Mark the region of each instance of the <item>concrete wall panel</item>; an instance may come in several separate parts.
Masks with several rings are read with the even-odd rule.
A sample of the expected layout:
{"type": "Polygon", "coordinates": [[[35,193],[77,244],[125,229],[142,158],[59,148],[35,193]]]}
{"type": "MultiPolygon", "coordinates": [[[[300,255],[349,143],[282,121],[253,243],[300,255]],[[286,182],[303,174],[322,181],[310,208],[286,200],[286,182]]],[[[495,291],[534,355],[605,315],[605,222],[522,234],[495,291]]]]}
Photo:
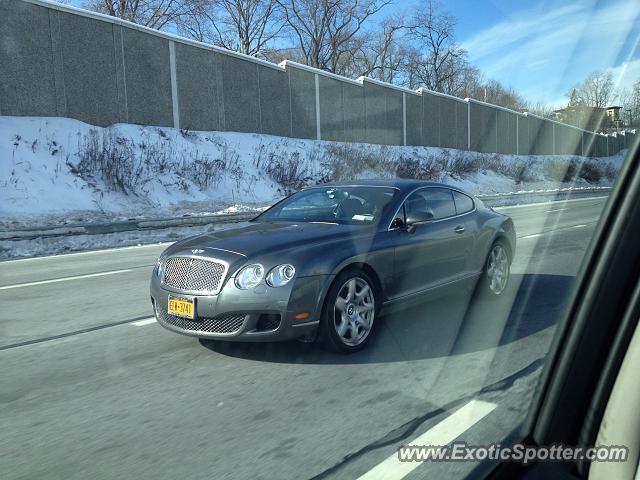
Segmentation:
{"type": "Polygon", "coordinates": [[[496,110],[497,123],[497,152],[505,154],[517,154],[517,114],[498,109],[496,110]]]}
{"type": "Polygon", "coordinates": [[[543,133],[543,120],[535,117],[529,117],[529,138],[530,136],[532,155],[538,155],[543,154],[543,145],[542,141],[543,133]]]}
{"type": "Polygon", "coordinates": [[[364,142],[366,137],[365,124],[365,104],[364,87],[346,82],[342,82],[342,91],[344,106],[343,112],[344,116],[344,123],[345,133],[344,140],[348,142],[364,142]]]}
{"type": "Polygon", "coordinates": [[[173,118],[168,40],[128,28],[123,28],[123,41],[128,118],[129,123],[164,126],[173,126],[173,118]]]}
{"type": "MultiPolygon", "coordinates": [[[[561,133],[560,148],[561,153],[576,155],[582,155],[581,140],[582,138],[581,131],[574,128],[557,125],[561,133]]],[[[556,139],[558,142],[558,135],[556,132],[556,139]]]]}
{"type": "Polygon", "coordinates": [[[368,143],[386,143],[387,128],[386,119],[386,101],[385,88],[373,83],[364,82],[365,116],[365,141],[368,143]]]}
{"type": "Polygon", "coordinates": [[[342,81],[332,78],[324,76],[319,76],[320,109],[321,129],[321,136],[322,140],[342,141],[345,139],[343,94],[342,81]]]}
{"type": "Polygon", "coordinates": [[[224,129],[228,131],[247,132],[260,132],[260,106],[258,100],[259,85],[258,74],[258,66],[254,63],[245,61],[238,58],[222,54],[222,76],[224,103],[224,129]]]}
{"type": "Polygon", "coordinates": [[[455,107],[456,101],[452,99],[444,97],[438,97],[438,101],[440,105],[440,147],[447,148],[456,148],[457,144],[456,120],[455,107]]]}
{"type": "Polygon", "coordinates": [[[260,120],[261,124],[260,133],[282,136],[291,136],[291,130],[290,111],[291,113],[289,78],[288,73],[264,66],[257,65],[259,81],[260,120]]]}
{"type": "Polygon", "coordinates": [[[286,70],[289,75],[291,106],[291,126],[292,136],[296,138],[305,138],[312,139],[316,138],[316,120],[315,97],[315,75],[307,71],[289,65],[286,70]]]}
{"type": "Polygon", "coordinates": [[[570,131],[570,137],[572,140],[570,146],[573,146],[573,155],[583,155],[582,148],[582,132],[579,130],[571,128],[570,131]]]}
{"type": "Polygon", "coordinates": [[[635,134],[627,132],[628,139],[627,137],[626,141],[626,148],[629,149],[629,152],[632,152],[637,149],[640,148],[640,132],[639,134],[637,130],[635,134]]]}
{"type": "Polygon", "coordinates": [[[96,22],[91,19],[61,12],[51,12],[55,15],[50,19],[59,23],[64,95],[66,107],[65,116],[79,119],[90,124],[104,126],[122,121],[119,111],[118,80],[116,76],[116,55],[122,57],[122,50],[116,52],[114,42],[114,29],[110,23],[96,22]]]}
{"type": "Polygon", "coordinates": [[[473,102],[471,102],[470,107],[471,139],[471,150],[488,153],[493,153],[497,152],[497,120],[496,109],[489,106],[473,102]]]}
{"type": "Polygon", "coordinates": [[[402,92],[395,89],[385,87],[386,93],[386,144],[393,145],[403,145],[403,97],[402,92]]]}
{"type": "Polygon", "coordinates": [[[554,152],[554,136],[553,123],[545,120],[536,119],[534,131],[536,131],[536,135],[533,147],[534,153],[540,155],[552,155],[554,152]]]}
{"type": "Polygon", "coordinates": [[[219,78],[219,68],[220,56],[212,52],[208,52],[199,48],[177,43],[175,47],[176,51],[176,67],[180,117],[180,126],[187,129],[198,130],[222,130],[224,114],[222,103],[222,95],[219,78]]]}
{"type": "Polygon", "coordinates": [[[406,128],[407,130],[406,135],[407,145],[422,145],[422,128],[423,112],[422,105],[423,101],[421,96],[410,94],[406,94],[406,128]]]}
{"type": "Polygon", "coordinates": [[[65,112],[58,112],[57,107],[52,48],[50,34],[49,9],[18,1],[1,1],[0,6],[0,66],[0,114],[5,115],[38,116],[50,116],[63,115],[65,112]]]}
{"type": "Polygon", "coordinates": [[[532,155],[532,144],[530,136],[530,128],[529,126],[530,120],[529,116],[519,115],[517,119],[517,127],[518,155],[532,155]]]}
{"type": "Polygon", "coordinates": [[[600,135],[595,135],[595,149],[594,156],[599,157],[603,157],[607,156],[607,137],[600,135]]]}
{"type": "Polygon", "coordinates": [[[552,137],[553,143],[554,141],[553,147],[553,151],[558,155],[562,154],[566,154],[566,143],[567,139],[561,126],[552,123],[553,132],[552,137]]]}
{"type": "Polygon", "coordinates": [[[391,145],[402,145],[402,92],[382,86],[375,83],[364,81],[364,92],[366,116],[365,118],[366,136],[366,143],[377,143],[391,145]]]}
{"type": "Polygon", "coordinates": [[[426,146],[439,147],[440,145],[440,104],[438,96],[427,93],[423,93],[423,114],[422,137],[422,145],[426,146]]]}
{"type": "Polygon", "coordinates": [[[456,136],[454,144],[454,148],[464,150],[468,150],[468,104],[466,103],[454,101],[456,130],[456,136]]]}
{"type": "Polygon", "coordinates": [[[595,144],[595,134],[587,132],[583,132],[582,136],[583,146],[583,151],[585,156],[593,157],[595,154],[596,145],[595,144]]]}

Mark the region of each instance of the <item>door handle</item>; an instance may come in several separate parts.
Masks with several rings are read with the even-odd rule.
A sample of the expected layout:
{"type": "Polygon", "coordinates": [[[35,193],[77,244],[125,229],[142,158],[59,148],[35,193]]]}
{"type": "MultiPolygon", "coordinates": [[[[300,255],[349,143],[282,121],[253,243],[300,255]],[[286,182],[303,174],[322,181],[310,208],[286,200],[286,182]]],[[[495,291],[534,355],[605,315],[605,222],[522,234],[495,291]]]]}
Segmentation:
{"type": "Polygon", "coordinates": [[[465,230],[464,226],[456,226],[454,230],[456,233],[461,234],[465,231],[465,230]]]}

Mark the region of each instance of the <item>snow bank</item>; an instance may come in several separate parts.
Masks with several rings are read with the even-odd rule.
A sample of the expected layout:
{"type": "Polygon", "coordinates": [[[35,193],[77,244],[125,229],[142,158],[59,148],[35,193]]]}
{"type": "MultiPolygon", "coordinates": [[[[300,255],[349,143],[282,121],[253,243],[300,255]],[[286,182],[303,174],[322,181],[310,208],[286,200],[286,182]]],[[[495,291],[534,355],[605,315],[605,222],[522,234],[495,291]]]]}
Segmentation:
{"type": "Polygon", "coordinates": [[[551,162],[584,164],[585,158],[569,156],[548,157],[484,154],[428,147],[399,147],[294,139],[264,135],[227,132],[198,132],[159,127],[119,124],[102,129],[72,119],[37,117],[0,117],[0,222],[6,228],[51,218],[63,223],[125,218],[241,211],[271,204],[295,187],[333,179],[387,177],[398,175],[401,164],[423,174],[478,194],[575,186],[610,186],[621,165],[625,152],[609,158],[588,160],[608,167],[608,174],[590,183],[577,175],[568,182],[549,176],[551,162]],[[119,157],[124,169],[111,172],[119,157]]]}

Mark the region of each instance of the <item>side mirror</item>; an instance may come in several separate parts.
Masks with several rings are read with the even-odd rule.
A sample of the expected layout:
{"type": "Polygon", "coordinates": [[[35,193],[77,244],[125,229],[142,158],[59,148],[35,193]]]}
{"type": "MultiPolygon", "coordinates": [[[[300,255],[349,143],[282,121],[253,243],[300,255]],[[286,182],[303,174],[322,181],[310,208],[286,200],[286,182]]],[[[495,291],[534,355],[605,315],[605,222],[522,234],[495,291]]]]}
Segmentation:
{"type": "Polygon", "coordinates": [[[425,212],[414,212],[407,215],[406,220],[406,228],[409,233],[414,233],[417,225],[426,224],[432,222],[434,217],[433,213],[429,211],[425,212]]]}
{"type": "Polygon", "coordinates": [[[391,227],[396,229],[400,229],[404,227],[404,222],[401,218],[397,217],[392,221],[391,227]]]}

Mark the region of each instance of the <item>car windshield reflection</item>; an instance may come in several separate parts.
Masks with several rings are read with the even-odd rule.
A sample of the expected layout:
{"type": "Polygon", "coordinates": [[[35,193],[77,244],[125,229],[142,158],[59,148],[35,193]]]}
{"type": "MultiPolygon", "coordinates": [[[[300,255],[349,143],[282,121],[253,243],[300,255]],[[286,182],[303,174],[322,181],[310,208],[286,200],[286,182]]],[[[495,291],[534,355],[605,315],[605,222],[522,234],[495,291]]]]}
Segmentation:
{"type": "Polygon", "coordinates": [[[388,206],[397,194],[397,189],[391,187],[369,186],[325,186],[311,188],[295,194],[284,200],[257,217],[257,221],[319,222],[337,223],[355,225],[373,224],[379,221],[388,206]]]}

